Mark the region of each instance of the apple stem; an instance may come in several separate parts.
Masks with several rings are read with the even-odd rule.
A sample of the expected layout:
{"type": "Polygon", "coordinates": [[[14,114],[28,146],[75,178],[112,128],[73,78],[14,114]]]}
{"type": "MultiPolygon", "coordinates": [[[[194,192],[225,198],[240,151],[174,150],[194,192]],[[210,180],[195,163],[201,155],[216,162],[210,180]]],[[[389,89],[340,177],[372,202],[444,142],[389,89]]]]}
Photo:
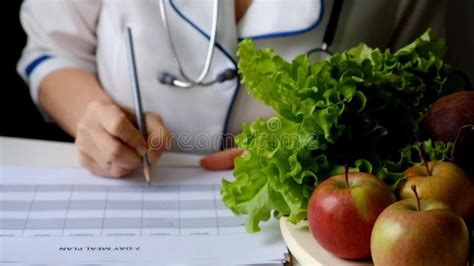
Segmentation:
{"type": "Polygon", "coordinates": [[[412,185],[411,188],[415,195],[415,196],[417,203],[417,210],[420,211],[421,209],[420,203],[420,199],[416,189],[416,185],[412,185]]]}
{"type": "Polygon", "coordinates": [[[422,143],[420,143],[419,146],[420,156],[427,171],[429,177],[430,176],[432,175],[431,170],[429,167],[427,155],[425,151],[422,143]]]}
{"type": "Polygon", "coordinates": [[[344,166],[345,170],[345,180],[346,188],[350,188],[349,183],[348,177],[349,169],[349,168],[347,164],[344,166]]]}

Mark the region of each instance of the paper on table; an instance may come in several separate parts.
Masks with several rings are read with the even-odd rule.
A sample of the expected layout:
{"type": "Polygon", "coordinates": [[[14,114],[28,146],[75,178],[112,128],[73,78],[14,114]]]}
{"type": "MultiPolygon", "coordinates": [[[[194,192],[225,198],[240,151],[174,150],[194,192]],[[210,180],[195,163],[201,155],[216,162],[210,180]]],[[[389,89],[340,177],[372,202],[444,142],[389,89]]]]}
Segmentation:
{"type": "Polygon", "coordinates": [[[220,198],[220,181],[222,177],[232,179],[232,172],[207,172],[198,168],[158,168],[154,173],[159,180],[153,179],[151,188],[145,185],[142,177],[137,175],[128,179],[118,180],[95,177],[83,169],[73,168],[34,168],[2,167],[0,178],[0,262],[57,263],[108,263],[121,262],[173,264],[186,264],[191,263],[224,265],[232,263],[251,264],[284,261],[286,248],[275,221],[267,223],[261,233],[249,235],[244,229],[245,217],[235,217],[223,204],[220,198]]]}

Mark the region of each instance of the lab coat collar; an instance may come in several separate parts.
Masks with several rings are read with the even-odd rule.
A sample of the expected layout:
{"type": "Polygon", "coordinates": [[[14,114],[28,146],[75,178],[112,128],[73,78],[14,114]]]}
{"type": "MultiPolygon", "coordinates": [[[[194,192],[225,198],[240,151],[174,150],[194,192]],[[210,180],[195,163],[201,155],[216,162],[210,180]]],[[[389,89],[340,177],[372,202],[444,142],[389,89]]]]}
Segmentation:
{"type": "Polygon", "coordinates": [[[313,29],[319,25],[323,19],[325,9],[324,0],[254,0],[239,23],[238,27],[239,39],[249,38],[256,39],[265,39],[292,36],[304,33],[313,29]]]}
{"type": "MultiPolygon", "coordinates": [[[[254,0],[236,27],[235,22],[235,14],[234,5],[229,5],[222,2],[219,7],[219,23],[218,28],[227,30],[226,34],[218,34],[218,45],[231,43],[236,41],[231,39],[235,32],[236,39],[252,38],[253,39],[265,39],[292,36],[307,32],[319,26],[322,21],[325,14],[325,0],[254,0]],[[232,31],[229,35],[229,30],[232,31]]],[[[201,0],[197,1],[181,0],[169,0],[169,3],[173,10],[179,14],[181,18],[187,21],[197,30],[205,36],[209,38],[211,30],[213,0],[201,0]]],[[[231,52],[236,47],[223,47],[227,52],[235,58],[235,54],[231,52]]]]}

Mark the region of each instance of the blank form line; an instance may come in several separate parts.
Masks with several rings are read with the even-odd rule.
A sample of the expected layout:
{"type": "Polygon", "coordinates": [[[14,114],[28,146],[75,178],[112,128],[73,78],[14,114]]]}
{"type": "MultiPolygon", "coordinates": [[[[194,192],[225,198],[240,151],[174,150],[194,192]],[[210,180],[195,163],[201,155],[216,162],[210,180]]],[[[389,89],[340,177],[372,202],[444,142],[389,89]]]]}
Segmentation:
{"type": "Polygon", "coordinates": [[[103,213],[101,231],[101,237],[103,234],[105,222],[106,213],[107,205],[108,195],[109,191],[109,187],[107,186],[105,197],[105,201],[103,213]]]}
{"type": "Polygon", "coordinates": [[[24,227],[22,232],[22,236],[23,236],[27,227],[30,216],[32,209],[33,205],[35,201],[36,196],[38,187],[36,184],[35,187],[33,197],[31,201],[30,207],[27,215],[24,227]]]}
{"type": "Polygon", "coordinates": [[[216,185],[213,185],[212,190],[214,201],[214,207],[216,223],[217,233],[219,236],[220,232],[219,221],[218,217],[217,206],[217,199],[216,195],[217,189],[216,185]]]}
{"type": "Polygon", "coordinates": [[[144,202],[146,189],[145,185],[143,185],[142,196],[141,212],[141,216],[140,231],[140,237],[143,233],[143,229],[144,213],[144,202]]]}
{"type": "Polygon", "coordinates": [[[178,231],[180,236],[181,234],[181,220],[180,205],[181,205],[180,202],[180,187],[181,186],[177,185],[177,189],[178,205],[178,231]]]}
{"type": "Polygon", "coordinates": [[[74,189],[74,185],[75,184],[71,185],[69,198],[68,202],[65,216],[62,228],[62,231],[61,236],[64,236],[65,227],[68,217],[70,207],[72,196],[74,189]]]}
{"type": "MultiPolygon", "coordinates": [[[[104,201],[103,197],[100,199],[72,199],[69,203],[68,199],[57,200],[52,199],[36,201],[34,206],[35,208],[34,212],[43,212],[52,211],[56,212],[60,211],[64,212],[69,204],[69,212],[86,210],[97,211],[102,211],[104,207],[104,201]]],[[[184,200],[181,196],[180,208],[181,212],[190,211],[213,211],[215,206],[214,199],[210,198],[202,200],[200,199],[190,199],[184,200]]],[[[109,196],[107,210],[127,210],[132,211],[140,209],[142,204],[141,195],[139,194],[133,194],[132,196],[138,196],[137,198],[132,200],[114,199],[109,196]]],[[[145,210],[170,210],[177,211],[178,201],[173,199],[158,200],[150,199],[145,201],[145,210]]],[[[29,201],[21,200],[14,200],[2,201],[0,198],[0,211],[7,211],[24,210],[25,212],[29,209],[30,203],[29,201]]],[[[226,210],[225,206],[219,201],[216,203],[219,210],[226,210]]],[[[77,190],[74,191],[77,195],[77,190]]]]}

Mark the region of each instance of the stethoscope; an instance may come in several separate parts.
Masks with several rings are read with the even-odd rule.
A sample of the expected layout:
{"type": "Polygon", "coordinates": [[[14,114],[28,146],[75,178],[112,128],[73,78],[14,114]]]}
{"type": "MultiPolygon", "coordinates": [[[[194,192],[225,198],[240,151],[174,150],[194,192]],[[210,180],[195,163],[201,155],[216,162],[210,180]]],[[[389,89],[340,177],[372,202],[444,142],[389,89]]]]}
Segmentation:
{"type": "MultiPolygon", "coordinates": [[[[219,0],[213,0],[213,12],[211,28],[211,33],[205,63],[200,75],[194,79],[188,76],[183,69],[171,35],[164,0],[159,0],[161,18],[165,32],[165,36],[173,54],[175,60],[178,66],[180,74],[184,80],[179,80],[176,76],[167,72],[161,72],[158,78],[161,84],[168,85],[179,88],[191,88],[195,86],[210,86],[218,82],[221,83],[233,79],[237,76],[237,71],[234,69],[227,69],[218,74],[217,77],[209,81],[203,81],[208,75],[214,53],[214,48],[216,41],[218,18],[219,0]]],[[[308,57],[314,57],[315,55],[319,55],[318,61],[328,58],[332,53],[328,48],[333,41],[343,3],[344,0],[334,0],[333,6],[327,28],[323,39],[322,46],[311,50],[307,52],[308,57]]]]}
{"type": "Polygon", "coordinates": [[[232,69],[227,69],[218,74],[216,78],[206,82],[204,80],[208,75],[214,53],[214,48],[216,41],[218,17],[219,0],[213,0],[213,12],[210,38],[205,63],[200,75],[195,79],[193,79],[186,74],[183,68],[170,33],[169,25],[164,0],[159,0],[161,17],[165,32],[166,37],[174,57],[179,69],[180,75],[182,76],[183,80],[178,79],[175,75],[165,72],[160,73],[159,80],[162,84],[169,85],[180,88],[191,88],[195,86],[210,86],[218,82],[222,83],[222,82],[233,79],[237,76],[236,70],[232,69]]]}

